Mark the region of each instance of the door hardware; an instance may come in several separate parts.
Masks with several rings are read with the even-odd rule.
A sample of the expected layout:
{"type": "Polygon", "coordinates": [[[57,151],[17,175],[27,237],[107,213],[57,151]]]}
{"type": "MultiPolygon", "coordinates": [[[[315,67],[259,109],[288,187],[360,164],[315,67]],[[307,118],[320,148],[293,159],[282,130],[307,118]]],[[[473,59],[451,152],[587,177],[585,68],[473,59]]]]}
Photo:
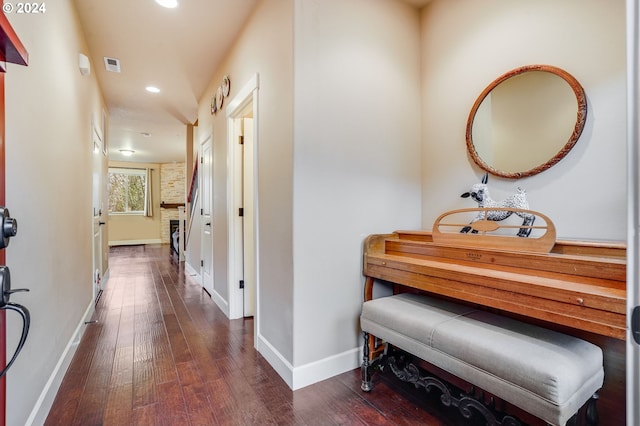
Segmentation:
{"type": "Polygon", "coordinates": [[[0,302],[0,310],[12,310],[17,312],[21,315],[23,322],[23,327],[20,340],[14,353],[8,364],[4,367],[0,373],[0,377],[4,376],[15,360],[22,349],[26,341],[30,326],[30,314],[27,308],[21,305],[10,302],[10,297],[12,293],[28,291],[30,289],[11,289],[10,269],[6,266],[0,266],[0,291],[1,295],[0,302]]]}
{"type": "Polygon", "coordinates": [[[640,345],[640,306],[635,306],[632,312],[631,321],[631,333],[633,338],[636,343],[640,345]]]}
{"type": "Polygon", "coordinates": [[[13,218],[10,217],[9,210],[5,207],[0,207],[0,231],[1,235],[0,242],[0,249],[6,248],[8,245],[11,237],[15,236],[17,233],[17,221],[13,218]]]}

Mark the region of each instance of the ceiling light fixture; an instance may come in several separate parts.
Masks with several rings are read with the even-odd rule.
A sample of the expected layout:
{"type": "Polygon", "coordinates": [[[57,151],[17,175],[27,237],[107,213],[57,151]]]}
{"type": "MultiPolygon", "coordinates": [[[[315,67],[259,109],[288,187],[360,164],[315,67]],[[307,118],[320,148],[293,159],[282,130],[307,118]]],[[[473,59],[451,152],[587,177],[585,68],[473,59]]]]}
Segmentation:
{"type": "Polygon", "coordinates": [[[140,132],[140,133],[142,136],[147,138],[151,136],[152,135],[148,132],[140,132]]]}
{"type": "Polygon", "coordinates": [[[128,156],[126,157],[132,156],[135,152],[134,150],[126,149],[121,149],[120,152],[123,156],[128,156]]]}
{"type": "Polygon", "coordinates": [[[161,6],[162,6],[166,8],[176,8],[178,5],[178,1],[176,0],[154,0],[161,6]]]}
{"type": "Polygon", "coordinates": [[[160,91],[160,89],[154,86],[148,86],[145,88],[148,92],[155,93],[159,93],[160,91]]]}

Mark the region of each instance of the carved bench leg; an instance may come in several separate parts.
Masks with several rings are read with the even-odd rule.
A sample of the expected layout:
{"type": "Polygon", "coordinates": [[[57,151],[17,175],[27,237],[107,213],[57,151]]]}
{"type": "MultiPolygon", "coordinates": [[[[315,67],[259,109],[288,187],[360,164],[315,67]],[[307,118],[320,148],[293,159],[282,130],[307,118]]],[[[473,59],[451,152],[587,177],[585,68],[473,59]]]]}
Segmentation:
{"type": "Polygon", "coordinates": [[[594,393],[592,397],[587,401],[583,407],[581,407],[579,411],[568,420],[565,426],[577,426],[580,415],[584,408],[586,425],[589,426],[597,426],[599,422],[599,417],[598,415],[596,403],[599,398],[598,394],[594,393]]]}
{"type": "Polygon", "coordinates": [[[599,397],[598,393],[594,393],[594,395],[587,401],[586,406],[586,422],[588,426],[596,426],[599,422],[599,418],[597,410],[597,406],[596,404],[599,397]]]}
{"type": "Polygon", "coordinates": [[[362,378],[361,389],[366,392],[371,391],[373,387],[371,381],[372,371],[372,364],[370,360],[369,335],[369,333],[365,332],[364,333],[363,361],[361,367],[361,380],[362,378]]]}

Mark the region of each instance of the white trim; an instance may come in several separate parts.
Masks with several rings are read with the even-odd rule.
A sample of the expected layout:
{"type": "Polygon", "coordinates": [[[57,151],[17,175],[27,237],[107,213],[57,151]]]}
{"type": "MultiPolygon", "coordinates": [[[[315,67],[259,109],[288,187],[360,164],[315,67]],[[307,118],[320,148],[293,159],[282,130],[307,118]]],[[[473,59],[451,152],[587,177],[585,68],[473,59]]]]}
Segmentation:
{"type": "Polygon", "coordinates": [[[107,269],[104,273],[103,278],[102,276],[102,281],[101,285],[103,289],[106,288],[110,275],[110,269],[108,266],[107,269]]]}
{"type": "Polygon", "coordinates": [[[86,322],[90,320],[94,314],[95,308],[94,302],[91,301],[75,331],[65,348],[60,358],[36,402],[24,426],[41,425],[45,422],[60,386],[76,351],[79,343],[86,329],[86,322]]]}
{"type": "Polygon", "coordinates": [[[627,188],[628,194],[627,207],[627,313],[626,356],[626,423],[630,425],[640,424],[640,407],[637,403],[640,393],[640,346],[634,341],[631,330],[631,321],[633,310],[640,305],[640,264],[637,258],[640,253],[640,124],[638,117],[640,110],[640,78],[638,74],[640,70],[640,43],[638,39],[640,32],[640,8],[636,0],[627,0],[626,5],[627,27],[627,150],[628,154],[627,175],[627,188]]]}
{"type": "Polygon", "coordinates": [[[263,356],[290,388],[294,391],[354,369],[359,367],[362,356],[362,348],[356,348],[316,361],[297,367],[293,367],[289,361],[272,345],[261,334],[257,340],[257,350],[263,356]]]}
{"type": "Polygon", "coordinates": [[[360,364],[361,354],[361,348],[356,348],[320,360],[309,363],[299,367],[295,367],[293,373],[293,384],[292,389],[297,390],[332,377],[357,368],[360,364]]]}
{"type": "Polygon", "coordinates": [[[215,304],[220,308],[227,317],[231,319],[229,313],[229,304],[214,288],[212,293],[210,295],[215,304]]]}
{"type": "Polygon", "coordinates": [[[257,350],[266,360],[291,389],[293,389],[293,372],[294,368],[278,350],[272,345],[261,335],[257,339],[257,350]]]}
{"type": "Polygon", "coordinates": [[[259,89],[259,74],[255,73],[250,79],[239,91],[236,95],[230,102],[227,107],[227,118],[231,118],[235,116],[238,110],[241,109],[248,104],[251,99],[249,98],[255,90],[259,89]]]}
{"type": "Polygon", "coordinates": [[[108,173],[122,174],[138,176],[146,176],[146,169],[144,168],[125,168],[113,167],[109,167],[108,169],[108,173]]]}
{"type": "Polygon", "coordinates": [[[160,239],[144,239],[142,240],[121,240],[109,241],[108,244],[109,246],[124,245],[132,245],[155,244],[162,244],[162,240],[160,239]]]}
{"type": "Polygon", "coordinates": [[[230,102],[227,107],[227,162],[228,166],[227,193],[227,222],[228,284],[228,318],[233,319],[241,318],[243,314],[243,303],[242,292],[237,285],[239,280],[236,268],[237,249],[236,244],[237,233],[235,228],[236,210],[238,204],[235,193],[236,154],[236,142],[234,138],[234,121],[248,105],[253,104],[254,148],[254,219],[255,245],[256,277],[255,288],[256,294],[255,299],[254,328],[254,347],[258,346],[259,322],[259,256],[258,201],[257,196],[258,190],[257,177],[258,159],[257,150],[259,145],[258,118],[258,102],[259,74],[255,73],[230,102]]]}
{"type": "Polygon", "coordinates": [[[199,272],[194,269],[189,263],[185,261],[184,266],[185,264],[185,269],[184,274],[190,277],[198,284],[202,286],[202,278],[199,272]]]}

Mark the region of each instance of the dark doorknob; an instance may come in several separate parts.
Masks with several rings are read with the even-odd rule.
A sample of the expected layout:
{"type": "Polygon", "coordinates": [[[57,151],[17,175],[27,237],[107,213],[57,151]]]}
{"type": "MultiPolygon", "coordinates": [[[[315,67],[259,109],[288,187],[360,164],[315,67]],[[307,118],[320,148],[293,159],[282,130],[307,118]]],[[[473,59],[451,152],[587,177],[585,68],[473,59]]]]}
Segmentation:
{"type": "Polygon", "coordinates": [[[98,222],[99,226],[105,225],[107,223],[105,222],[100,221],[98,222]]]}
{"type": "Polygon", "coordinates": [[[13,218],[11,218],[8,208],[0,206],[0,245],[0,249],[6,248],[8,246],[10,238],[17,234],[17,221],[13,218]]]}

